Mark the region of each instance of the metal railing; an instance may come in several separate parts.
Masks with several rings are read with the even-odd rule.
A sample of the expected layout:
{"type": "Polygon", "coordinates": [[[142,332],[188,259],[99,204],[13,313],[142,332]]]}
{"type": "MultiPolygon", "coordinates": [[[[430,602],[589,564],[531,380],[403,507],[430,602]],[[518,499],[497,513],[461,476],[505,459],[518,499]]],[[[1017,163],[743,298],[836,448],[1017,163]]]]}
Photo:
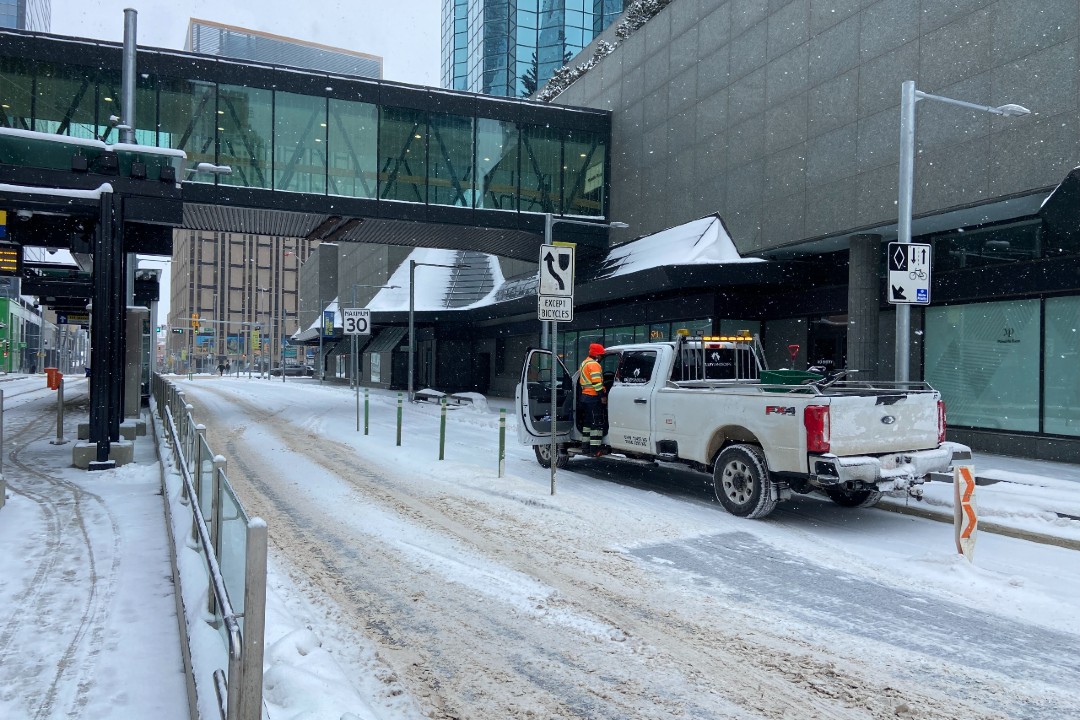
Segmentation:
{"type": "Polygon", "coordinates": [[[205,435],[206,427],[196,422],[182,392],[169,380],[155,373],[152,392],[165,429],[165,439],[182,482],[180,501],[191,509],[190,545],[201,551],[207,572],[209,622],[220,632],[227,651],[227,669],[216,668],[206,682],[195,686],[215,687],[218,708],[223,720],[258,720],[262,717],[263,643],[264,638],[267,547],[267,525],[262,519],[248,517],[228,480],[225,457],[212,453],[205,435]]]}

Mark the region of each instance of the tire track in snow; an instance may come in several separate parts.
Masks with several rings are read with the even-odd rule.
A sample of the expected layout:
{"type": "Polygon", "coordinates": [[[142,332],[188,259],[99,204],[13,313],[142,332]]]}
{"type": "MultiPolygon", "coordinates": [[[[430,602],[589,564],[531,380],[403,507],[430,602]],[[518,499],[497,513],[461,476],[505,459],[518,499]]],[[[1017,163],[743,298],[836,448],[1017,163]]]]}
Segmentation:
{"type": "MultiPolygon", "coordinates": [[[[31,700],[36,706],[33,718],[52,717],[59,703],[66,707],[65,715],[79,717],[86,705],[99,649],[104,640],[103,630],[115,592],[120,559],[120,530],[118,522],[100,496],[21,460],[21,450],[31,443],[42,441],[52,433],[54,418],[50,407],[45,407],[16,433],[9,457],[17,470],[5,472],[5,477],[14,491],[38,505],[47,518],[47,536],[43,553],[38,554],[40,564],[15,606],[26,608],[49,604],[44,595],[58,569],[68,566],[64,572],[75,574],[82,568],[88,573],[88,591],[73,622],[71,616],[46,618],[45,624],[27,625],[25,616],[16,613],[0,638],[0,659],[9,650],[19,632],[55,632],[61,651],[55,661],[55,671],[44,694],[31,700]],[[88,521],[110,529],[111,544],[96,545],[90,534],[88,521]],[[72,687],[75,691],[61,701],[61,694],[72,687]]],[[[65,406],[82,406],[87,401],[84,395],[66,399],[65,406]]],[[[33,659],[34,665],[28,670],[41,672],[40,659],[33,659]]],[[[14,664],[8,657],[5,668],[14,664]]],[[[39,640],[34,646],[45,647],[39,640]]]]}
{"type": "MultiPolygon", "coordinates": [[[[292,491],[282,487],[264,447],[248,448],[237,433],[230,434],[230,460],[243,457],[244,473],[267,510],[257,514],[281,516],[284,528],[272,523],[271,539],[286,553],[305,546],[314,548],[314,558],[293,555],[296,566],[316,565],[314,580],[343,606],[362,613],[355,623],[374,636],[410,684],[415,696],[450,717],[512,717],[490,713],[492,702],[521,707],[514,699],[523,696],[554,717],[710,717],[891,718],[905,704],[922,718],[999,717],[975,704],[966,705],[921,688],[871,676],[843,658],[832,658],[811,644],[776,635],[736,608],[724,608],[728,627],[721,627],[708,609],[660,608],[646,595],[656,583],[602,539],[599,548],[567,548],[567,538],[545,532],[543,514],[521,515],[500,505],[434,492],[424,484],[406,483],[367,468],[358,469],[355,449],[323,438],[300,439],[284,417],[265,428],[278,436],[285,448],[352,482],[359,503],[374,503],[485,558],[528,575],[555,589],[554,602],[620,631],[622,640],[608,642],[597,652],[577,634],[553,649],[551,632],[536,634],[534,618],[479,622],[476,618],[492,610],[481,596],[440,591],[435,573],[410,575],[398,552],[352,530],[331,510],[296,500],[292,491]],[[454,672],[465,657],[494,680],[473,687],[454,672]],[[513,642],[516,652],[496,646],[513,642]],[[446,628],[457,620],[464,628],[446,628]],[[501,701],[488,697],[498,690],[501,701]]],[[[206,389],[265,422],[261,408],[222,389],[206,389]]]]}

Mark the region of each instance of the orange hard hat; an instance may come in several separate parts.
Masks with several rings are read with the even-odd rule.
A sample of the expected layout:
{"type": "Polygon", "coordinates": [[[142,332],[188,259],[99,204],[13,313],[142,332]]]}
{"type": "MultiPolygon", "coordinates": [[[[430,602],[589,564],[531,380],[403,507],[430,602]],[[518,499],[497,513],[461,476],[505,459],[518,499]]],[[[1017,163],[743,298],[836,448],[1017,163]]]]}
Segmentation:
{"type": "Polygon", "coordinates": [[[604,354],[605,350],[602,344],[596,343],[591,343],[589,347],[589,355],[594,357],[599,356],[604,354]]]}

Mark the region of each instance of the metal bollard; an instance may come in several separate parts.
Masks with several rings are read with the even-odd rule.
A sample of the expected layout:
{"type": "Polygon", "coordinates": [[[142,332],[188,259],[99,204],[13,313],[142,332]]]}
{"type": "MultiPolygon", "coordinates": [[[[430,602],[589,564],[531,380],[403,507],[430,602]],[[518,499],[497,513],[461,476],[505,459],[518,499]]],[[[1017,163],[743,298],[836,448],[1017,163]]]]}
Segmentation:
{"type": "Polygon", "coordinates": [[[504,476],[505,466],[505,445],[506,423],[506,413],[505,409],[500,409],[499,428],[498,472],[498,477],[501,478],[504,476]]]}
{"type": "MultiPolygon", "coordinates": [[[[222,512],[222,494],[227,464],[226,457],[219,455],[215,455],[212,460],[212,466],[210,474],[211,509],[210,518],[203,517],[207,524],[212,548],[206,549],[217,558],[221,558],[222,530],[223,517],[222,512]]],[[[217,599],[211,581],[208,587],[208,612],[212,615],[216,614],[217,608],[217,599]]],[[[203,507],[201,501],[199,507],[203,507]]]]}
{"type": "Polygon", "coordinates": [[[439,452],[439,460],[443,460],[444,458],[445,437],[446,431],[446,398],[445,396],[440,399],[441,408],[440,427],[439,452]]]}
{"type": "Polygon", "coordinates": [[[401,444],[402,418],[403,408],[402,392],[399,392],[397,398],[397,426],[396,445],[400,446],[401,444]]]}
{"type": "Polygon", "coordinates": [[[50,441],[50,444],[57,445],[66,444],[68,441],[63,437],[64,414],[64,380],[60,379],[58,384],[57,393],[57,434],[55,439],[50,441]]]}
{"type": "Polygon", "coordinates": [[[364,390],[364,436],[368,435],[369,431],[369,401],[368,390],[366,387],[364,390]]]}

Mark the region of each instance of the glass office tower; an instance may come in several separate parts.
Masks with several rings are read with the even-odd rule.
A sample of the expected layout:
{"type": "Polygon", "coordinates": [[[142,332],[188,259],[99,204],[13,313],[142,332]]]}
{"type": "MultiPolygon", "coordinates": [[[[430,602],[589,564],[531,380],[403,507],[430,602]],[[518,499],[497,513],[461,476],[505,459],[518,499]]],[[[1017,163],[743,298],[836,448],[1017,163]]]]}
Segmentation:
{"type": "Polygon", "coordinates": [[[557,69],[567,63],[622,12],[624,0],[443,0],[442,25],[442,87],[505,96],[526,97],[542,87],[557,69]]]}
{"type": "Polygon", "coordinates": [[[285,65],[325,72],[376,78],[381,80],[383,73],[383,57],[249,29],[195,18],[190,18],[185,50],[193,52],[265,63],[285,65]]]}
{"type": "Polygon", "coordinates": [[[45,32],[49,32],[51,25],[51,0],[0,0],[0,27],[45,32]]]}

